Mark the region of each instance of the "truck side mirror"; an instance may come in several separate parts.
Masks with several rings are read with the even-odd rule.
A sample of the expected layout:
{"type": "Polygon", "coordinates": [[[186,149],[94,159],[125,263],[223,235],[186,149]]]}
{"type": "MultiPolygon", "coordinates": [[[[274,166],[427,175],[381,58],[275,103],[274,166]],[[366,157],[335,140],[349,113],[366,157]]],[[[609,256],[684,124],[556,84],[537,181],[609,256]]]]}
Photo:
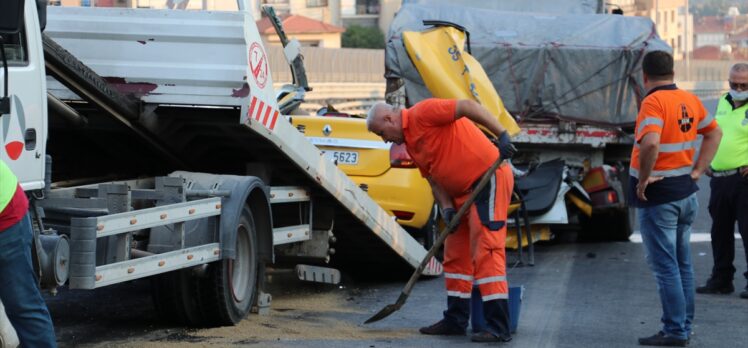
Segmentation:
{"type": "Polygon", "coordinates": [[[24,0],[2,0],[0,3],[0,35],[10,35],[18,33],[20,31],[22,23],[24,4],[24,0]]]}
{"type": "Polygon", "coordinates": [[[49,1],[47,0],[36,0],[36,4],[37,10],[40,26],[40,30],[43,32],[46,26],[47,5],[49,1]]]}

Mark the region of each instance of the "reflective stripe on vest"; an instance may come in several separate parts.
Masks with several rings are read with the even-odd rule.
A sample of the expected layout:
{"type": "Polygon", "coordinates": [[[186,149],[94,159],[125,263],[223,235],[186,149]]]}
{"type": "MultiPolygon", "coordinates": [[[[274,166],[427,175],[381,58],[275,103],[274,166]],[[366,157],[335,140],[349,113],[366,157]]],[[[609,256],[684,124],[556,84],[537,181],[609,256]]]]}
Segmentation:
{"type": "Polygon", "coordinates": [[[700,130],[710,125],[713,120],[714,120],[714,116],[710,114],[708,116],[700,122],[698,124],[697,129],[700,130]]]}
{"type": "MultiPolygon", "coordinates": [[[[688,150],[696,148],[697,141],[689,141],[677,143],[659,144],[659,153],[670,153],[688,150]]],[[[635,143],[634,147],[638,148],[640,147],[640,143],[635,143]]]]}
{"type": "Polygon", "coordinates": [[[641,133],[641,132],[646,126],[651,125],[656,125],[660,127],[664,127],[664,121],[660,118],[652,116],[651,116],[644,118],[637,128],[637,134],[641,133]]]}
{"type": "MultiPolygon", "coordinates": [[[[690,174],[693,169],[692,165],[670,170],[653,170],[650,175],[654,177],[672,177],[690,174]]],[[[629,170],[629,175],[638,179],[639,177],[639,170],[635,168],[631,167],[629,170]]]]}
{"type": "Polygon", "coordinates": [[[0,212],[2,212],[8,204],[14,195],[16,191],[18,183],[18,179],[17,178],[6,164],[0,159],[0,212]]]}

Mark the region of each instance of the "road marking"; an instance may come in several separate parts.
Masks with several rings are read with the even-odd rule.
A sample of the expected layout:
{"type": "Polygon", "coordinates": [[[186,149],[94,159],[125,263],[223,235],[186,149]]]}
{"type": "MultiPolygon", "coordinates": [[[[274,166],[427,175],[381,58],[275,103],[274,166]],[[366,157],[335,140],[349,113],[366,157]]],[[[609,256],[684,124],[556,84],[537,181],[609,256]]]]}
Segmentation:
{"type": "MultiPolygon", "coordinates": [[[[700,232],[702,233],[691,233],[690,242],[711,242],[711,237],[710,233],[700,232]]],[[[642,240],[641,236],[640,231],[637,231],[629,238],[631,242],[636,243],[642,243],[642,240]]],[[[735,233],[735,239],[740,241],[741,236],[737,233],[735,233]]]]}

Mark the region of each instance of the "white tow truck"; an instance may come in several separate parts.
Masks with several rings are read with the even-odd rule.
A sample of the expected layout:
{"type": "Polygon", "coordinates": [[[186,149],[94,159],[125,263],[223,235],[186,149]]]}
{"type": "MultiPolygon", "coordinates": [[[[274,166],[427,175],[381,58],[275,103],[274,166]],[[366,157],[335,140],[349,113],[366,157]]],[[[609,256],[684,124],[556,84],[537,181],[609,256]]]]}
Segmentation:
{"type": "MultiPolygon", "coordinates": [[[[363,191],[296,130],[278,108],[266,52],[246,1],[239,1],[235,12],[186,11],[110,8],[46,8],[46,1],[2,0],[0,15],[3,23],[2,48],[8,65],[0,73],[0,81],[7,81],[1,95],[8,107],[0,117],[0,156],[17,175],[31,202],[30,212],[35,226],[34,253],[42,288],[94,289],[143,277],[151,277],[156,311],[184,325],[233,325],[252,311],[266,311],[272,297],[262,289],[266,266],[295,268],[301,279],[331,283],[340,281],[340,270],[357,277],[408,275],[427,252],[363,191]],[[17,33],[7,27],[14,19],[22,25],[17,33]],[[21,15],[5,11],[20,3],[21,15]]],[[[435,259],[423,274],[438,275],[443,271],[435,259]]],[[[302,58],[288,51],[289,63],[302,58]]]]}

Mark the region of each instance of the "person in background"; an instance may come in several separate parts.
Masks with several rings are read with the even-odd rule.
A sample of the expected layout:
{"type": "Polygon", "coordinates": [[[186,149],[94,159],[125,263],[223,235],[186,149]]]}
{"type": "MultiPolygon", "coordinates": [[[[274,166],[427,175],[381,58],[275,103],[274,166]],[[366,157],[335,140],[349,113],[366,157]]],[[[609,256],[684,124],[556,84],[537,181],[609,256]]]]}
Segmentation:
{"type": "MultiPolygon", "coordinates": [[[[735,240],[734,233],[736,220],[743,244],[747,265],[748,263],[748,63],[739,63],[732,66],[729,76],[730,91],[720,98],[716,112],[716,120],[723,132],[723,136],[716,154],[707,173],[711,178],[710,184],[711,190],[709,205],[709,212],[713,221],[711,229],[711,244],[714,263],[711,274],[705,285],[697,288],[695,292],[705,294],[729,294],[734,291],[733,278],[736,269],[733,265],[735,254],[735,240]]],[[[748,284],[740,294],[741,298],[748,299],[748,284]]],[[[748,279],[748,271],[742,274],[748,279]]]]}

